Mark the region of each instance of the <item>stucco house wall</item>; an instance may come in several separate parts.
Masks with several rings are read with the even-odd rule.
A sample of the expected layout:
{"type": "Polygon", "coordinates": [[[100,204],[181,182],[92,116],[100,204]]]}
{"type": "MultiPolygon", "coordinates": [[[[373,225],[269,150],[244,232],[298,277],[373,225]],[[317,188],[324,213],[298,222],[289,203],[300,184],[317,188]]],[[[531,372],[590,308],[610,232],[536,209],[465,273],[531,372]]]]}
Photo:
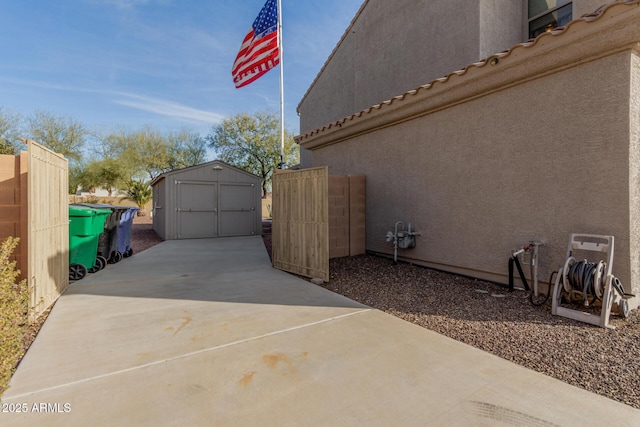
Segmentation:
{"type": "Polygon", "coordinates": [[[494,53],[521,41],[522,5],[512,0],[432,0],[428,2],[417,0],[399,0],[392,2],[384,0],[366,0],[330,58],[309,91],[299,105],[302,132],[341,118],[448,73],[480,58],[483,52],[494,53]],[[503,25],[515,16],[517,25],[503,25]]]}
{"type": "Polygon", "coordinates": [[[629,210],[630,238],[630,270],[633,286],[633,290],[636,294],[640,294],[640,219],[640,50],[638,44],[631,55],[630,60],[629,132],[629,180],[630,184],[629,199],[630,203],[629,210]]]}
{"type": "Polygon", "coordinates": [[[570,232],[615,235],[614,273],[631,290],[640,294],[639,254],[640,159],[638,135],[640,82],[638,47],[640,11],[639,1],[611,6],[595,18],[577,20],[563,29],[550,33],[414,90],[297,137],[302,147],[313,151],[313,166],[328,165],[332,174],[361,174],[367,176],[367,250],[391,255],[393,248],[383,238],[397,220],[410,222],[421,232],[415,249],[400,251],[401,258],[444,270],[507,283],[507,259],[513,250],[533,240],[544,241],[540,261],[540,277],[545,279],[563,263],[570,232]]]}
{"type": "MultiPolygon", "coordinates": [[[[458,67],[464,66],[479,59],[487,57],[526,39],[527,35],[524,31],[522,23],[526,21],[527,15],[526,2],[495,0],[485,0],[478,2],[479,16],[478,52],[474,58],[459,58],[462,59],[467,59],[466,63],[458,67]]],[[[452,43],[464,43],[465,40],[454,39],[452,43]]],[[[453,20],[448,23],[455,22],[455,16],[446,17],[453,20]]],[[[444,75],[451,71],[450,69],[440,75],[444,75]]],[[[450,46],[457,50],[456,44],[450,46]]],[[[434,79],[439,76],[433,76],[434,79]]]]}
{"type": "MultiPolygon", "coordinates": [[[[301,134],[357,112],[437,78],[528,39],[528,0],[432,0],[428,1],[414,0],[365,0],[348,28],[298,106],[301,134]]],[[[573,0],[573,18],[593,12],[602,5],[602,0],[573,0]]],[[[301,165],[308,168],[313,162],[311,152],[301,149],[301,165]]]]}

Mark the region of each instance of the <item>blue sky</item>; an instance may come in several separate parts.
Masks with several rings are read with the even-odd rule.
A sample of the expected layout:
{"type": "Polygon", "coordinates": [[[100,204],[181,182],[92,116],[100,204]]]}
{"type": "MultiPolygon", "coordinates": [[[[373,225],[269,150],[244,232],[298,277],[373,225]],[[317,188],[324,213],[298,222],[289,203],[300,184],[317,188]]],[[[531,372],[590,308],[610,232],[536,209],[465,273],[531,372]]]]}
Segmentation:
{"type": "MultiPolygon", "coordinates": [[[[95,130],[123,127],[134,129],[149,125],[161,130],[193,129],[205,136],[216,122],[237,113],[267,110],[279,113],[279,70],[275,69],[253,83],[241,89],[235,89],[230,73],[231,67],[243,39],[263,5],[265,0],[204,1],[200,0],[5,0],[0,11],[0,107],[29,117],[37,109],[72,118],[95,130]]],[[[297,105],[360,7],[362,0],[282,0],[285,89],[285,126],[296,134],[299,130],[297,105]]]]}

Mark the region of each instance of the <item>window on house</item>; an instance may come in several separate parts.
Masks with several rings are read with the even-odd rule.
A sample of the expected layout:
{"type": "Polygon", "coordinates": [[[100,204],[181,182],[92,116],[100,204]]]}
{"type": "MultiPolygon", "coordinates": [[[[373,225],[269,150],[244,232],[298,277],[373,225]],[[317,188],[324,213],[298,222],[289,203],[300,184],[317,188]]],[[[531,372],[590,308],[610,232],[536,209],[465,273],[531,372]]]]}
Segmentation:
{"type": "Polygon", "coordinates": [[[528,0],[528,6],[529,28],[529,37],[533,38],[544,32],[550,31],[554,28],[565,25],[572,20],[572,2],[564,0],[528,0]]]}

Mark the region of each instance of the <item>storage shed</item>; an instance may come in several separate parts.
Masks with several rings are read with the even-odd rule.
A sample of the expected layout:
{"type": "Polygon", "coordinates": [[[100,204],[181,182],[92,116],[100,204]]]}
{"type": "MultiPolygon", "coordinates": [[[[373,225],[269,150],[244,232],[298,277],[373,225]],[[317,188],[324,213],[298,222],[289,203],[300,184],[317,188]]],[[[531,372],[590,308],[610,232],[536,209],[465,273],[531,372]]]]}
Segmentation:
{"type": "Polygon", "coordinates": [[[261,178],[255,175],[217,160],[199,165],[167,172],[160,175],[151,182],[153,190],[153,229],[164,240],[241,236],[255,235],[260,233],[262,217],[261,208],[261,178]]]}

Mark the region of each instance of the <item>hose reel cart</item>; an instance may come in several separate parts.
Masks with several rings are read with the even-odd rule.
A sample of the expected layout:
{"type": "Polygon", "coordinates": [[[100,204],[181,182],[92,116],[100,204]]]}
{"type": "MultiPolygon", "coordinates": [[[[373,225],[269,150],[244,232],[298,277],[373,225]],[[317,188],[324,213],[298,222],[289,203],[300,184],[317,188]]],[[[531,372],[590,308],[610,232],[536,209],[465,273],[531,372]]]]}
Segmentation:
{"type": "Polygon", "coordinates": [[[610,314],[613,304],[617,305],[619,314],[626,319],[629,315],[629,308],[627,299],[633,296],[625,293],[620,281],[612,273],[614,250],[614,236],[583,234],[571,234],[565,262],[557,274],[553,293],[552,308],[552,314],[562,316],[598,326],[613,328],[609,323],[610,314]],[[600,315],[560,305],[563,300],[581,305],[585,308],[593,307],[597,299],[601,301],[600,315]],[[599,258],[599,261],[591,262],[586,259],[577,259],[578,254],[582,256],[588,254],[599,258]]]}

